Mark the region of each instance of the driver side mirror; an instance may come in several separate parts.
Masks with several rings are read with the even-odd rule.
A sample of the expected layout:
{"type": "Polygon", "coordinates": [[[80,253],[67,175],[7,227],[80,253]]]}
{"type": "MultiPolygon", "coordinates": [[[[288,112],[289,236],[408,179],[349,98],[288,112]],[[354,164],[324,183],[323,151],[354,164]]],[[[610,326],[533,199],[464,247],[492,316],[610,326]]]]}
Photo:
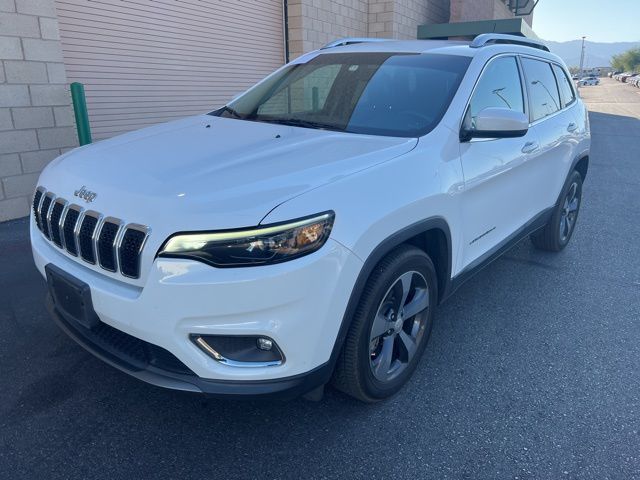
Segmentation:
{"type": "Polygon", "coordinates": [[[506,108],[489,107],[480,111],[476,116],[472,118],[467,114],[460,133],[460,140],[465,143],[473,138],[508,138],[521,137],[527,134],[529,126],[529,119],[524,113],[506,108]]]}

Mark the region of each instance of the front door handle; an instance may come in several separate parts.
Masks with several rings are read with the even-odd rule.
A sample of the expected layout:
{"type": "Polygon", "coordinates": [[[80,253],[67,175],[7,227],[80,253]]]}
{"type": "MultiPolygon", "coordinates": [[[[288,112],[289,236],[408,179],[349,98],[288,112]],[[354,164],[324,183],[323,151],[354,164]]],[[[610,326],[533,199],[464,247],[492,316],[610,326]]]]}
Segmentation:
{"type": "Polygon", "coordinates": [[[530,141],[526,143],[525,144],[521,149],[522,153],[531,153],[535,151],[539,148],[539,145],[537,141],[530,141]]]}
{"type": "Polygon", "coordinates": [[[573,122],[568,125],[567,130],[568,132],[572,132],[576,130],[578,128],[576,123],[573,123],[573,122]]]}

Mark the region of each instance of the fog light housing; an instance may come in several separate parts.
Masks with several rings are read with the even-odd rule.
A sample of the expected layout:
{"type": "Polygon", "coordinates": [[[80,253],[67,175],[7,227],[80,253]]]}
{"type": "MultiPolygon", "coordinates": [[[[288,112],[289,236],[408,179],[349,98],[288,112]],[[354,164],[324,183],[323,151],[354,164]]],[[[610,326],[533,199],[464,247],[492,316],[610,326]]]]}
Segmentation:
{"type": "Polygon", "coordinates": [[[202,351],[215,360],[226,365],[240,367],[254,367],[277,366],[283,364],[285,359],[283,354],[275,341],[268,337],[260,336],[237,336],[203,335],[193,334],[189,337],[202,351]]]}
{"type": "Polygon", "coordinates": [[[259,337],[257,340],[257,347],[261,350],[270,351],[273,347],[273,342],[271,339],[263,337],[259,337]]]}

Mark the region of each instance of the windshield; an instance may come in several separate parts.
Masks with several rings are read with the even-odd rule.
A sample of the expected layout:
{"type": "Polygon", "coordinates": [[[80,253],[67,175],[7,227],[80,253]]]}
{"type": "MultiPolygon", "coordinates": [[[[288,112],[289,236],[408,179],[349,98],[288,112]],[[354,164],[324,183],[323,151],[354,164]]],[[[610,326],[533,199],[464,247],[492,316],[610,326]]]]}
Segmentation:
{"type": "Polygon", "coordinates": [[[387,53],[334,53],[318,55],[307,62],[287,66],[226,106],[211,114],[223,117],[366,134],[407,137],[419,137],[431,131],[440,121],[453,97],[470,62],[469,57],[434,54],[387,53]]]}

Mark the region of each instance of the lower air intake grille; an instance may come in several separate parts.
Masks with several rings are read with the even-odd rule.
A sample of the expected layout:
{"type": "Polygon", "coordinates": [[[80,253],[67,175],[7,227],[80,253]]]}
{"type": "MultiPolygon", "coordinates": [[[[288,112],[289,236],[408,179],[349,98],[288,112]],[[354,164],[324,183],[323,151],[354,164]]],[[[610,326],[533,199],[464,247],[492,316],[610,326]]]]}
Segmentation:
{"type": "Polygon", "coordinates": [[[93,335],[96,342],[109,349],[118,352],[119,356],[127,358],[131,363],[142,368],[151,365],[161,369],[183,374],[195,375],[190,369],[176,357],[168,351],[160,347],[139,339],[112,327],[104,323],[100,323],[97,327],[91,330],[91,334],[93,335]]]}

